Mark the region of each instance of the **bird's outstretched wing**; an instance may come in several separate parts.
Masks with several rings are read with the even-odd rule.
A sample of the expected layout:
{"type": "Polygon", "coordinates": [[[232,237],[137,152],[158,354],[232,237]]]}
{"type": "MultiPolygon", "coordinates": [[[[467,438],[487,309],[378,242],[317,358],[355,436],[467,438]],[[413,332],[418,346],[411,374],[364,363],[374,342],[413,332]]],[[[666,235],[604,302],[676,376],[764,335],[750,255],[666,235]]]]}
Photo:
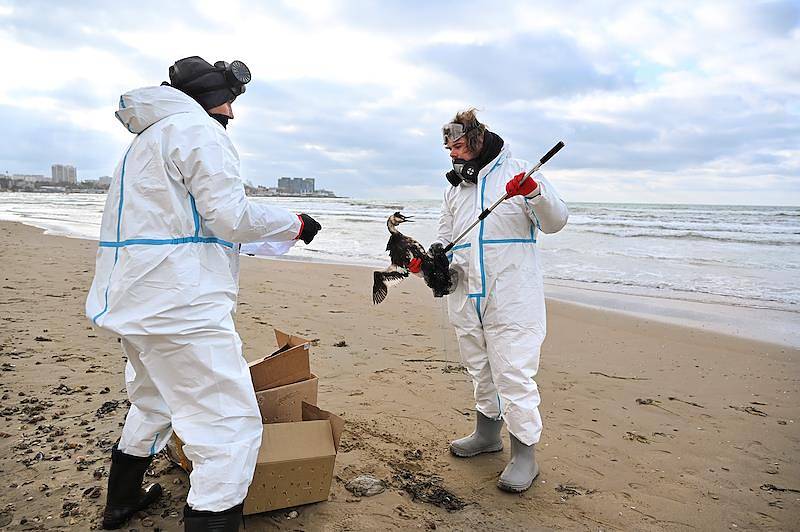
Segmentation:
{"type": "Polygon", "coordinates": [[[389,288],[398,284],[409,276],[408,271],[401,269],[389,269],[384,271],[374,271],[373,296],[373,300],[374,304],[379,304],[386,298],[389,288]]]}

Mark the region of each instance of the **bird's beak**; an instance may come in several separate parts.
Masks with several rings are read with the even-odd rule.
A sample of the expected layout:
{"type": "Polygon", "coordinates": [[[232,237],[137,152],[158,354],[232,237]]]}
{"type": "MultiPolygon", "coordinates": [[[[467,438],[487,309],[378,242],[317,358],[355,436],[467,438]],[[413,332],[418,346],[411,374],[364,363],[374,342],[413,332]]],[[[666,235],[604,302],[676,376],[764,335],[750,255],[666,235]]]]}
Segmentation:
{"type": "Polygon", "coordinates": [[[412,217],[404,217],[403,220],[405,222],[412,222],[414,221],[412,217]]]}

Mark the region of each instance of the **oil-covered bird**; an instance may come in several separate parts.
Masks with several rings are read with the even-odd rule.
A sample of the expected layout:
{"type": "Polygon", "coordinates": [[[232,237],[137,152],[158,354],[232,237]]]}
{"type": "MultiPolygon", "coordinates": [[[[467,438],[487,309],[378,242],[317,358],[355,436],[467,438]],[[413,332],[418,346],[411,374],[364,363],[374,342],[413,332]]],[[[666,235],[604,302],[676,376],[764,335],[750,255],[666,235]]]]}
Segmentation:
{"type": "Polygon", "coordinates": [[[374,272],[373,293],[373,303],[378,304],[384,300],[388,293],[388,289],[408,277],[410,271],[417,272],[421,271],[426,283],[433,291],[436,298],[450,293],[457,279],[456,271],[449,269],[449,262],[441,246],[435,245],[431,247],[431,252],[427,252],[421,244],[412,238],[401,233],[398,229],[399,224],[413,221],[411,217],[405,216],[398,211],[387,218],[387,227],[390,233],[386,249],[389,253],[391,264],[386,270],[374,272]]]}

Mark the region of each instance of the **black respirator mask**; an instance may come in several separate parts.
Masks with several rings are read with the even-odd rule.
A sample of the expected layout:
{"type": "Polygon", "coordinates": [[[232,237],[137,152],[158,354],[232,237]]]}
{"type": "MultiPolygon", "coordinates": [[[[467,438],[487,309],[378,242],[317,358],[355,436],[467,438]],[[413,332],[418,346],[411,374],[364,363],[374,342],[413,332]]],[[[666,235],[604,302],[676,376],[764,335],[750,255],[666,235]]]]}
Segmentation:
{"type": "Polygon", "coordinates": [[[233,101],[237,97],[247,91],[245,85],[251,81],[251,73],[248,67],[242,61],[236,60],[231,63],[220,61],[216,62],[213,69],[205,72],[198,73],[183,82],[185,86],[190,86],[194,81],[203,76],[216,72],[223,76],[211,82],[207,82],[205,86],[194,91],[193,95],[201,95],[220,90],[229,90],[231,98],[226,101],[233,101]]]}
{"type": "Polygon", "coordinates": [[[453,186],[457,186],[466,181],[474,184],[477,183],[477,176],[480,169],[476,161],[468,161],[457,158],[452,160],[453,169],[446,174],[447,179],[453,186]]]}
{"type": "MultiPolygon", "coordinates": [[[[454,186],[458,186],[464,181],[476,183],[480,166],[477,161],[468,161],[460,158],[452,159],[453,170],[447,172],[446,177],[449,182],[454,186]]],[[[467,127],[459,123],[448,123],[443,126],[442,130],[444,146],[447,146],[465,136],[469,131],[473,130],[477,126],[467,127]]]]}

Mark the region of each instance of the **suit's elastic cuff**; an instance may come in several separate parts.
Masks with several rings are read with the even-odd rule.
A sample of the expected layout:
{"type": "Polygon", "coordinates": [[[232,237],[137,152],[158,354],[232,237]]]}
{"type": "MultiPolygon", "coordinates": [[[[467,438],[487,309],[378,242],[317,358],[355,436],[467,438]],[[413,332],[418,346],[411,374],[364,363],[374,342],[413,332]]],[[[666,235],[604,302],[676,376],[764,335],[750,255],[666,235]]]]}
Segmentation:
{"type": "Polygon", "coordinates": [[[542,197],[543,197],[542,192],[542,185],[539,182],[531,195],[524,196],[529,203],[536,204],[541,201],[542,197]]]}

